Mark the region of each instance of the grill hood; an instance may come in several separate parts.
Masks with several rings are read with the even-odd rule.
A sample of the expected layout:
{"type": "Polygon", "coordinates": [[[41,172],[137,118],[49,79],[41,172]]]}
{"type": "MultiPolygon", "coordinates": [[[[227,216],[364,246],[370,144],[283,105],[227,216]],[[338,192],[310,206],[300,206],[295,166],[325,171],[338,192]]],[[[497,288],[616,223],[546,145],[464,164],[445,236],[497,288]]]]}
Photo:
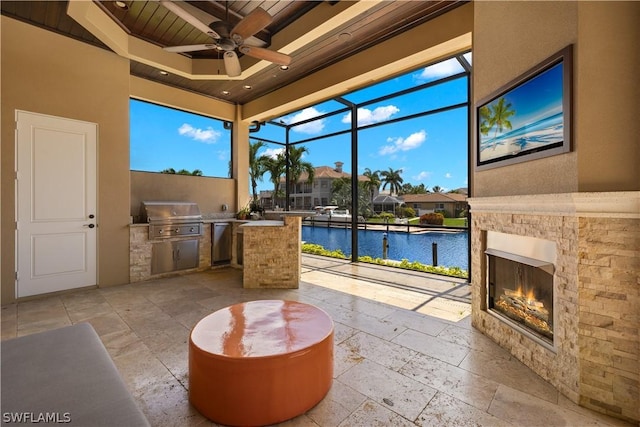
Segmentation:
{"type": "Polygon", "coordinates": [[[149,223],[165,223],[188,222],[197,222],[203,219],[197,204],[193,202],[152,201],[143,201],[141,204],[141,221],[149,223]]]}

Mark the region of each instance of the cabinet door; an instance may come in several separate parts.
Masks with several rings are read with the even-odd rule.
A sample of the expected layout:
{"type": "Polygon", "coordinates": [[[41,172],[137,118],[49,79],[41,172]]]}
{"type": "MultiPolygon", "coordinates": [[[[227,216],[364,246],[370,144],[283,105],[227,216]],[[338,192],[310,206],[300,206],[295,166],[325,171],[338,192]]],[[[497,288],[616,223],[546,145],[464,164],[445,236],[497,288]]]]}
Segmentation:
{"type": "Polygon", "coordinates": [[[199,239],[194,239],[192,240],[174,241],[175,261],[176,270],[179,270],[193,268],[197,268],[199,264],[199,239]]]}
{"type": "Polygon", "coordinates": [[[164,242],[157,242],[152,244],[151,273],[153,275],[173,271],[175,263],[174,258],[174,251],[172,242],[168,241],[164,242]]]}
{"type": "Polygon", "coordinates": [[[212,245],[212,263],[218,263],[229,262],[231,259],[231,252],[232,240],[231,225],[227,223],[216,223],[213,228],[212,245]]]}

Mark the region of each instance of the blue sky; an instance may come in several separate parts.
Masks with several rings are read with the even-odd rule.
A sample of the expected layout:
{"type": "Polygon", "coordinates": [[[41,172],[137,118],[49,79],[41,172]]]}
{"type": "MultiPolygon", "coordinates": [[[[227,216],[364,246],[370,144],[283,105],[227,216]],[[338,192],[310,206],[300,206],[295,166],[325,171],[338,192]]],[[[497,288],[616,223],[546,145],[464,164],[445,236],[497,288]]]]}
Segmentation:
{"type": "Polygon", "coordinates": [[[507,103],[511,103],[512,108],[516,114],[510,118],[513,129],[517,129],[523,126],[532,124],[542,119],[553,115],[562,112],[563,88],[563,66],[561,63],[552,67],[523,84],[492,101],[489,105],[493,105],[498,102],[503,96],[507,103]]]}
{"type": "MultiPolygon", "coordinates": [[[[448,190],[467,186],[467,148],[468,132],[466,107],[359,131],[358,170],[359,175],[367,168],[374,170],[401,169],[404,182],[416,185],[423,184],[430,189],[436,185],[448,190]]],[[[227,177],[230,154],[229,134],[220,121],[136,101],[131,101],[131,170],[159,171],[169,167],[189,170],[200,169],[208,176],[227,177]]],[[[407,95],[364,106],[358,109],[359,126],[364,126],[455,104],[466,102],[467,83],[464,78],[407,95]]],[[[448,60],[343,96],[347,100],[357,104],[459,72],[463,69],[455,60],[448,60]]],[[[332,166],[339,161],[344,163],[343,170],[351,173],[351,153],[350,136],[346,134],[304,143],[309,152],[304,159],[316,166],[332,166]]],[[[350,128],[351,113],[342,113],[327,118],[292,127],[289,136],[291,143],[350,128]]],[[[292,124],[338,110],[345,106],[332,100],[274,119],[281,123],[292,124]]],[[[251,138],[285,142],[284,127],[267,123],[256,133],[251,133],[251,138]]],[[[259,154],[274,155],[283,147],[269,143],[259,154]]],[[[258,190],[271,190],[272,185],[266,175],[258,190]]]]}
{"type": "Polygon", "coordinates": [[[231,155],[230,132],[224,129],[222,121],[202,116],[131,99],[130,106],[130,169],[157,172],[168,168],[193,170],[200,169],[205,176],[228,177],[228,164],[231,155]]]}

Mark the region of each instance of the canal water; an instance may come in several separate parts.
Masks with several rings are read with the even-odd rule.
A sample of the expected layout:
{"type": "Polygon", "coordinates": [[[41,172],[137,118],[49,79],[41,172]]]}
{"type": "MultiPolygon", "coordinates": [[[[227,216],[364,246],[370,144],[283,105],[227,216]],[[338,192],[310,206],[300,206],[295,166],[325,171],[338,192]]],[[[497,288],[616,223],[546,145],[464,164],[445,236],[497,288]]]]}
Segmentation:
{"type": "MultiPolygon", "coordinates": [[[[416,261],[429,265],[433,265],[433,243],[437,243],[437,259],[438,265],[448,267],[457,267],[468,271],[468,258],[469,236],[468,231],[446,232],[438,232],[434,231],[419,233],[411,233],[391,231],[387,234],[388,246],[387,259],[416,261]]],[[[335,250],[339,249],[347,256],[351,256],[351,229],[337,228],[302,226],[302,241],[318,244],[329,250],[335,250]]],[[[374,258],[383,258],[383,237],[384,231],[368,230],[358,230],[358,256],[370,256],[374,258]]]]}

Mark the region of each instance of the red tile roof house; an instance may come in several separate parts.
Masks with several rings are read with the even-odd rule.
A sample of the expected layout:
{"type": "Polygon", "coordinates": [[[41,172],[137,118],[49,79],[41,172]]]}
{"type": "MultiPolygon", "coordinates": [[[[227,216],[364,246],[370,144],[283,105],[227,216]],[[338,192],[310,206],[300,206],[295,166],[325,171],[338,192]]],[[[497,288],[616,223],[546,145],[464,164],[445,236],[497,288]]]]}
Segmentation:
{"type": "MultiPolygon", "coordinates": [[[[294,187],[289,189],[290,205],[292,209],[312,210],[317,206],[326,206],[331,204],[332,190],[332,184],[337,179],[346,178],[350,178],[351,174],[343,171],[343,162],[335,162],[335,167],[327,166],[323,166],[315,167],[313,183],[308,183],[308,173],[302,173],[294,187]]],[[[370,180],[365,176],[359,174],[358,181],[366,181],[370,180]]],[[[285,189],[285,178],[281,178],[281,190],[285,189]]],[[[284,206],[283,200],[279,199],[275,203],[284,206]]]]}

